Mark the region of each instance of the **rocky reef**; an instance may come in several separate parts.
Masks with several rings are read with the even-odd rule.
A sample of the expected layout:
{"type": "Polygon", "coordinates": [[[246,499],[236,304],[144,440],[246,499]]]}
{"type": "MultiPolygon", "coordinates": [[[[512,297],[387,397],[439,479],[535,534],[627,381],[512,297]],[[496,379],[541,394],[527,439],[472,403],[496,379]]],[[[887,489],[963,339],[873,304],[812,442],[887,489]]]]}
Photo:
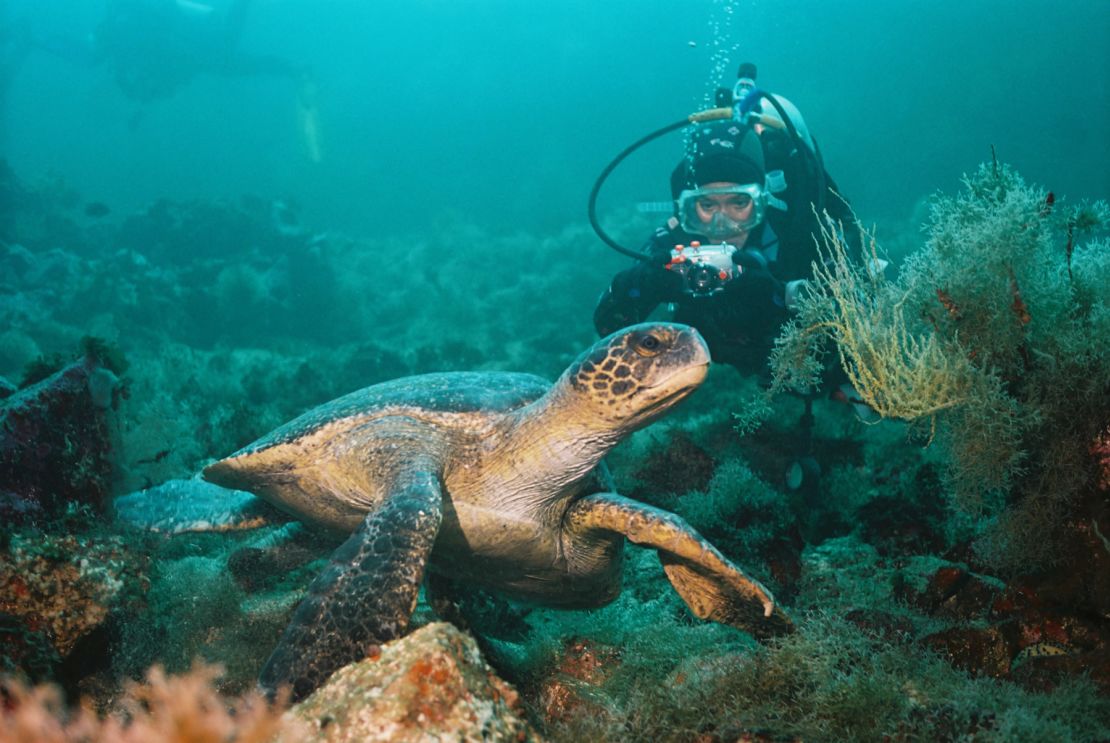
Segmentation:
{"type": "MultiPolygon", "coordinates": [[[[252,198],[231,202],[157,203],[139,213],[86,220],[63,184],[29,187],[0,170],[0,191],[16,195],[0,214],[0,373],[0,505],[0,740],[316,740],[417,739],[434,734],[473,740],[1098,740],[1110,737],[1110,561],[1110,429],[1105,414],[1105,331],[1106,242],[1080,240],[1095,229],[1061,204],[1042,216],[1044,194],[988,168],[969,195],[941,205],[976,215],[982,250],[1003,232],[1030,248],[1013,270],[963,283],[959,261],[943,276],[914,258],[902,275],[915,276],[913,333],[934,332],[972,366],[989,357],[999,372],[967,387],[994,395],[972,415],[948,411],[907,424],[878,398],[887,419],[867,426],[836,401],[765,396],[757,382],[720,367],[680,411],[622,444],[609,460],[619,490],[679,514],[785,601],[798,632],[762,646],[740,632],[694,619],[671,589],[655,555],[630,547],[621,597],[602,609],[577,613],[523,605],[463,587],[447,626],[422,596],[409,635],[375,650],[295,708],[268,705],[252,692],[259,668],[337,538],[290,525],[214,533],[151,534],[115,518],[114,500],[150,486],[183,487],[207,460],[223,456],[313,405],[359,387],[407,374],[465,368],[557,373],[591,338],[588,313],[618,259],[570,260],[590,240],[584,226],[551,235],[496,235],[461,220],[438,225],[434,239],[378,236],[371,240],[316,231],[297,223],[292,205],[252,198]],[[788,472],[801,449],[812,455],[820,477],[792,489],[788,472]],[[1007,398],[1038,413],[993,419],[1007,398]],[[767,406],[762,427],[736,426],[757,405],[767,406]],[[978,301],[989,301],[1005,330],[998,336],[978,301]],[[812,434],[802,443],[797,422],[812,414],[812,434]],[[959,434],[974,432],[986,444],[961,447],[959,434]],[[1027,271],[1048,266],[1051,280],[1038,284],[1027,271]],[[1072,404],[1059,386],[1083,393],[1072,404]]],[[[930,245],[934,263],[973,220],[942,218],[930,245]]]]}
{"type": "Polygon", "coordinates": [[[68,509],[82,506],[103,513],[109,504],[114,457],[109,415],[119,402],[120,385],[117,376],[95,356],[87,355],[36,383],[19,390],[9,389],[7,396],[0,400],[0,514],[8,525],[44,519],[56,519],[68,509]]]}
{"type": "Polygon", "coordinates": [[[291,709],[288,715],[303,725],[295,737],[281,737],[289,741],[416,741],[439,738],[466,740],[536,740],[536,734],[528,723],[519,693],[495,674],[482,657],[474,640],[448,624],[434,622],[382,647],[365,660],[342,669],[312,695],[291,709]]]}

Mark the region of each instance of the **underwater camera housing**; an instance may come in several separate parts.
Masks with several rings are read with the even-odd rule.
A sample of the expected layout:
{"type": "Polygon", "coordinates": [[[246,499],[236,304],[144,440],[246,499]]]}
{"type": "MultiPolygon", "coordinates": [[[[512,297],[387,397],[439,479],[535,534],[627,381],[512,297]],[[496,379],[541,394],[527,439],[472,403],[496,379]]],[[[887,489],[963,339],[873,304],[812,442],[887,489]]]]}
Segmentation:
{"type": "Polygon", "coordinates": [[[732,259],[738,248],[728,243],[703,245],[694,240],[689,246],[677,245],[671,250],[671,258],[665,268],[682,276],[685,294],[694,297],[710,296],[723,290],[725,286],[740,270],[732,259]]]}

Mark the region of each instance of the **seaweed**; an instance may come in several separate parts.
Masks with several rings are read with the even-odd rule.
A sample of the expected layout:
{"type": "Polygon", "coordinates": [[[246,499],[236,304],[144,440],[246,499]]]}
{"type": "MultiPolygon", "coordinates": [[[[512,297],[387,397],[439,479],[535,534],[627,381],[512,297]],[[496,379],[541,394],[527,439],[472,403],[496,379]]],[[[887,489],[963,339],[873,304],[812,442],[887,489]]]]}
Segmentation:
{"type": "Polygon", "coordinates": [[[903,420],[945,452],[945,486],[952,503],[964,512],[995,517],[994,526],[978,544],[982,555],[1003,572],[1047,566],[1063,554],[1064,522],[1080,514],[1095,482],[1095,465],[1088,451],[1110,413],[1110,362],[1105,341],[1110,328],[1110,311],[1102,295],[1110,280],[1110,247],[1104,239],[1071,249],[1074,235],[1105,228],[1110,211],[1102,201],[1063,209],[1041,189],[1028,186],[1012,168],[994,162],[965,178],[963,194],[934,198],[928,242],[906,260],[896,280],[871,269],[882,256],[872,237],[865,234],[865,266],[850,260],[839,226],[827,219],[821,257],[799,311],[779,339],[772,360],[778,390],[814,386],[814,359],[831,345],[860,397],[884,417],[903,420]]]}

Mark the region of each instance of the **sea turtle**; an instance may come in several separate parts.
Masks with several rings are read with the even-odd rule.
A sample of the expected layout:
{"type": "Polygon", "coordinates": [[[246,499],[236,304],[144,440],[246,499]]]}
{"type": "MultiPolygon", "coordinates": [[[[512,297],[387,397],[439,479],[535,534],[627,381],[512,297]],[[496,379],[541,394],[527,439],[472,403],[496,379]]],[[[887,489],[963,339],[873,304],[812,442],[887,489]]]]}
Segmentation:
{"type": "Polygon", "coordinates": [[[791,624],[768,590],[742,572],[678,516],[610,492],[590,492],[599,460],[626,435],[658,418],[691,393],[705,378],[710,359],[705,342],[694,328],[672,323],[649,323],[626,328],[603,339],[582,353],[554,384],[531,374],[492,372],[437,373],[408,377],[371,386],[317,407],[203,471],[203,478],[223,487],[249,491],[303,521],[350,534],[312,584],[260,675],[260,685],[270,693],[288,683],[296,700],[307,695],[339,667],[365,656],[370,646],[404,634],[426,569],[453,579],[542,604],[569,608],[600,607],[619,594],[624,539],[656,549],[671,583],[696,616],[739,627],[761,637],[790,630],[791,624]]]}

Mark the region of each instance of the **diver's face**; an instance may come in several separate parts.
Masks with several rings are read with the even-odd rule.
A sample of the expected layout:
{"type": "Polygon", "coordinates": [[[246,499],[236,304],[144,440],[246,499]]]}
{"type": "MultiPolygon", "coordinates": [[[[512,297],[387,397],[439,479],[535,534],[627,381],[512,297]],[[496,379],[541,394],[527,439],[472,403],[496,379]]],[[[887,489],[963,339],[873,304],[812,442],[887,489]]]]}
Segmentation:
{"type": "MultiPolygon", "coordinates": [[[[710,193],[699,197],[695,203],[696,214],[700,222],[707,227],[711,225],[736,225],[735,230],[723,236],[723,240],[741,247],[747,238],[748,230],[739,226],[747,224],[751,218],[755,205],[751,196],[744,193],[710,193]]],[[[739,185],[731,182],[712,182],[700,186],[706,189],[727,188],[739,185]]]]}

